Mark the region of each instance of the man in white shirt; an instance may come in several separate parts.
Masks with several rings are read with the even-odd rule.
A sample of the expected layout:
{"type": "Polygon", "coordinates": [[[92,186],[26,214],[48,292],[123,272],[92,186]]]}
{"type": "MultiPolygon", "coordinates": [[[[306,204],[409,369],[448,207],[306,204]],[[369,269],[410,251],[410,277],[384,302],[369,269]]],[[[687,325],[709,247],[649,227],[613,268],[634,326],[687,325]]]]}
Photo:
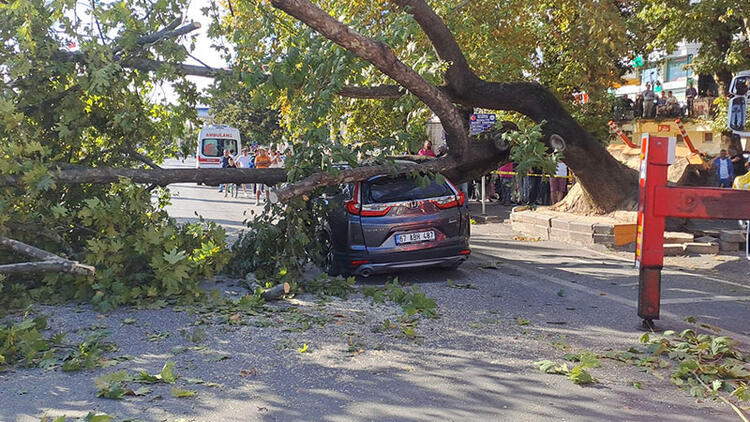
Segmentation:
{"type": "MultiPolygon", "coordinates": [[[[242,155],[237,158],[236,162],[239,168],[251,168],[251,157],[249,156],[249,152],[247,148],[242,148],[242,155]]],[[[241,184],[245,198],[249,197],[248,196],[246,186],[246,184],[241,184]]]]}
{"type": "Polygon", "coordinates": [[[720,156],[715,159],[712,166],[716,169],[719,181],[718,186],[731,188],[734,177],[734,170],[733,165],[730,158],[727,153],[727,150],[723,149],[720,152],[720,156]]]}

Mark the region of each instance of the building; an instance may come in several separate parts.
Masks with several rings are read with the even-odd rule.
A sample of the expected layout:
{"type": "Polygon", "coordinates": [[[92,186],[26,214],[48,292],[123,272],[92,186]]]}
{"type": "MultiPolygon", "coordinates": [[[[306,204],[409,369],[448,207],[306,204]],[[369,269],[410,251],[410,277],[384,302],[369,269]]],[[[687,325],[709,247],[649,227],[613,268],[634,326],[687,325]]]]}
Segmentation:
{"type": "MultiPolygon", "coordinates": [[[[681,118],[684,128],[694,147],[703,154],[715,155],[728,146],[723,141],[722,132],[714,132],[708,120],[712,118],[714,97],[707,94],[718,92],[712,78],[694,74],[688,66],[698,54],[700,44],[683,42],[678,45],[675,51],[669,54],[663,53],[655,53],[649,56],[645,66],[635,67],[627,74],[623,76],[625,83],[615,87],[615,94],[619,97],[626,96],[631,100],[635,100],[637,95],[645,90],[647,83],[651,84],[656,94],[660,96],[662,91],[667,92],[671,91],[683,108],[687,108],[686,90],[690,81],[699,92],[700,97],[694,101],[693,112],[690,116],[681,118]]],[[[644,132],[656,136],[676,136],[679,144],[684,144],[681,133],[673,117],[649,118],[634,118],[632,110],[628,113],[616,112],[613,119],[636,144],[644,132]]]]}

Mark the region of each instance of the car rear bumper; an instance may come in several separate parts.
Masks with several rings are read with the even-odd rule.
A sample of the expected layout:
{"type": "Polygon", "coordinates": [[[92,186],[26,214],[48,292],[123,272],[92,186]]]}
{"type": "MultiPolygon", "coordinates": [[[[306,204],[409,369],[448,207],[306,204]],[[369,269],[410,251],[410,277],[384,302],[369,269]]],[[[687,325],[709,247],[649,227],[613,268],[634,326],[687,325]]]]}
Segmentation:
{"type": "Polygon", "coordinates": [[[392,272],[400,270],[412,269],[430,267],[451,267],[459,265],[468,259],[468,255],[453,256],[413,261],[401,261],[382,263],[367,264],[359,265],[352,273],[353,275],[367,277],[374,274],[379,274],[392,272]]]}
{"type": "Polygon", "coordinates": [[[459,265],[468,259],[470,252],[468,244],[464,245],[457,245],[411,251],[405,251],[374,255],[365,253],[361,254],[347,254],[336,256],[339,268],[345,269],[348,274],[366,276],[391,272],[408,269],[431,267],[449,267],[459,265]]]}

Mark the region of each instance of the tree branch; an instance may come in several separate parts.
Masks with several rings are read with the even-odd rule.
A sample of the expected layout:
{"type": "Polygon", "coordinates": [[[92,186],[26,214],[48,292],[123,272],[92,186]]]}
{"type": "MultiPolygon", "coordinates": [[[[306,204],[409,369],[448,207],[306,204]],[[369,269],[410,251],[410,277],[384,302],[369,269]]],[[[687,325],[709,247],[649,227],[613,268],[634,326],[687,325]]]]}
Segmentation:
{"type": "Polygon", "coordinates": [[[154,169],[161,169],[161,167],[144,155],[139,153],[132,147],[128,147],[127,152],[131,157],[147,165],[154,169]]]}
{"type": "Polygon", "coordinates": [[[405,92],[403,88],[397,85],[377,85],[379,86],[369,87],[345,86],[338,93],[338,95],[349,98],[366,99],[397,99],[403,96],[405,92]]]}
{"type": "Polygon", "coordinates": [[[34,258],[40,259],[43,261],[0,265],[0,274],[7,274],[29,272],[53,272],[60,271],[69,272],[82,275],[93,275],[95,271],[94,267],[78,263],[78,262],[65,259],[59,256],[35,247],[16,240],[0,236],[0,246],[10,249],[20,254],[34,258]]]}
{"type": "Polygon", "coordinates": [[[423,164],[411,163],[401,163],[394,165],[386,165],[366,166],[343,170],[337,174],[321,173],[317,173],[280,189],[275,192],[274,202],[285,202],[290,199],[311,191],[318,187],[336,184],[353,182],[366,179],[373,176],[388,174],[402,174],[417,170],[431,172],[442,172],[456,167],[457,163],[453,157],[444,157],[443,158],[435,159],[423,164]]]}
{"type": "Polygon", "coordinates": [[[174,63],[142,58],[131,58],[129,59],[125,59],[121,64],[123,67],[136,69],[147,72],[156,71],[163,66],[171,66],[180,72],[186,75],[213,78],[231,75],[231,70],[227,69],[212,69],[201,66],[185,64],[183,63],[174,63]]]}
{"type": "Polygon", "coordinates": [[[479,80],[475,73],[471,70],[462,51],[450,30],[432,8],[423,0],[396,0],[396,3],[406,9],[407,13],[411,14],[430,40],[439,56],[444,61],[450,63],[445,75],[447,83],[451,90],[462,91],[466,89],[472,84],[479,80]]]}
{"type": "MultiPolygon", "coordinates": [[[[252,168],[243,169],[225,168],[184,169],[143,169],[121,168],[98,167],[96,168],[60,170],[53,170],[49,172],[55,182],[61,184],[98,184],[115,183],[123,179],[128,179],[135,183],[155,184],[159,186],[165,186],[170,184],[192,182],[213,185],[224,183],[260,183],[271,185],[286,181],[286,170],[282,168],[270,168],[266,169],[252,168]]],[[[0,178],[0,187],[6,186],[23,185],[23,178],[15,176],[5,176],[0,178]]]]}
{"type": "Polygon", "coordinates": [[[450,150],[450,154],[460,158],[468,147],[468,135],[464,127],[462,119],[448,97],[436,87],[426,81],[412,69],[399,60],[388,46],[377,40],[363,36],[337,20],[307,0],[270,0],[273,6],[300,20],[327,38],[350,51],[359,57],[371,63],[382,72],[390,77],[416,96],[429,107],[440,119],[446,132],[446,140],[450,150]]]}

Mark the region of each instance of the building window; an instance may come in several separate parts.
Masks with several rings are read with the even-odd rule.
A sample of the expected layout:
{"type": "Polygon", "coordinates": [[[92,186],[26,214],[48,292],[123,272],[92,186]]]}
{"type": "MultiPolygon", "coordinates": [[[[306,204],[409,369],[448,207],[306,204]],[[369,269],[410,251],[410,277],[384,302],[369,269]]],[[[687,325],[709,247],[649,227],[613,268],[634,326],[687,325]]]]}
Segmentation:
{"type": "Polygon", "coordinates": [[[705,132],[704,135],[704,142],[713,142],[713,133],[709,132],[705,132]]]}
{"type": "Polygon", "coordinates": [[[686,57],[671,59],[669,59],[667,63],[667,81],[674,81],[681,78],[692,77],[693,74],[692,69],[685,69],[685,66],[692,63],[693,59],[693,55],[689,55],[686,57]]]}

